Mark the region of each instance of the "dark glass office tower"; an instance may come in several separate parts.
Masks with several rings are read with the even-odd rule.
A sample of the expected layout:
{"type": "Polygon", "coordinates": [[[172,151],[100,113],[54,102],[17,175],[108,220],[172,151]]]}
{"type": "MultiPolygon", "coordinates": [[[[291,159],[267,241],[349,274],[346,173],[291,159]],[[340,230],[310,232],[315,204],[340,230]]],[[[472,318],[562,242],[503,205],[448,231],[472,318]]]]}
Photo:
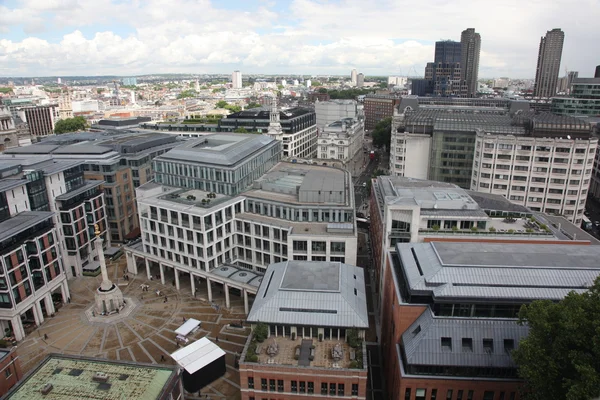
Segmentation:
{"type": "Polygon", "coordinates": [[[435,64],[442,63],[461,63],[461,43],[459,42],[448,40],[436,42],[435,47],[435,55],[434,62],[435,64]]]}

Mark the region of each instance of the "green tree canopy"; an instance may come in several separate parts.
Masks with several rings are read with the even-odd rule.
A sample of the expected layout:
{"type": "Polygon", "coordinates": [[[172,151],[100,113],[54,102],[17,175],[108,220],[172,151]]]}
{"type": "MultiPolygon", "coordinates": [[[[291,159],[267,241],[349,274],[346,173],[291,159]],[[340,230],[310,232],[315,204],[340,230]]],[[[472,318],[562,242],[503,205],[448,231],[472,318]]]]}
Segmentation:
{"type": "Polygon", "coordinates": [[[12,93],[13,91],[13,89],[9,87],[0,87],[0,93],[5,94],[12,93]]]}
{"type": "Polygon", "coordinates": [[[391,128],[392,118],[388,117],[381,120],[376,124],[375,128],[372,133],[373,145],[379,148],[385,146],[389,151],[389,147],[391,138],[391,128]]]}
{"type": "Polygon", "coordinates": [[[222,100],[216,103],[216,105],[217,108],[227,108],[225,107],[229,104],[226,101],[222,100]]]}
{"type": "Polygon", "coordinates": [[[328,92],[326,88],[321,88],[317,91],[320,93],[326,93],[328,92]]]}
{"type": "Polygon", "coordinates": [[[61,134],[70,132],[74,132],[82,130],[85,130],[87,126],[87,122],[84,117],[78,116],[77,117],[64,119],[65,120],[59,120],[55,125],[54,134],[61,134]]]}
{"type": "Polygon", "coordinates": [[[352,88],[354,89],[334,90],[329,90],[328,92],[330,95],[331,99],[356,99],[357,96],[364,95],[374,92],[372,89],[366,89],[352,88]]]}
{"type": "Polygon", "coordinates": [[[186,98],[195,97],[197,96],[197,92],[194,90],[183,90],[177,97],[177,99],[181,99],[186,98]]]}
{"type": "Polygon", "coordinates": [[[249,102],[251,103],[247,104],[246,109],[249,109],[261,107],[262,106],[258,103],[254,102],[249,102]]]}
{"type": "Polygon", "coordinates": [[[597,398],[600,394],[600,279],[599,277],[589,291],[580,294],[572,292],[561,301],[557,303],[549,301],[536,301],[521,308],[519,315],[519,323],[528,325],[530,329],[529,334],[512,353],[513,358],[519,367],[519,374],[525,381],[524,400],[576,400],[597,398]]]}
{"type": "Polygon", "coordinates": [[[233,105],[229,105],[229,104],[224,107],[224,108],[228,110],[229,110],[234,113],[237,112],[241,111],[241,106],[233,105]]]}
{"type": "Polygon", "coordinates": [[[241,127],[237,128],[232,132],[237,133],[248,133],[248,132],[245,128],[241,127]]]}

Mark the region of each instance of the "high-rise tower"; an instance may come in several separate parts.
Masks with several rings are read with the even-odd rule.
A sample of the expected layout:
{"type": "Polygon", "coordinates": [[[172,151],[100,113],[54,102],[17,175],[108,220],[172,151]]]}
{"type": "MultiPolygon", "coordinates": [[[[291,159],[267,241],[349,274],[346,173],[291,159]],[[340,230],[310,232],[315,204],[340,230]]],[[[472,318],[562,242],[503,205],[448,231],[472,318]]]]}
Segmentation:
{"type": "Polygon", "coordinates": [[[534,89],[534,96],[539,97],[551,97],[555,95],[560,67],[564,38],[564,32],[560,29],[556,28],[547,32],[546,36],[542,37],[540,42],[534,89]]]}
{"type": "Polygon", "coordinates": [[[354,86],[358,85],[357,84],[357,71],[356,69],[352,69],[351,74],[351,84],[354,86]]]}
{"type": "Polygon", "coordinates": [[[461,43],[456,41],[448,40],[438,41],[435,44],[435,50],[434,63],[461,63],[461,43]]]}
{"type": "Polygon", "coordinates": [[[468,28],[462,32],[461,37],[461,80],[466,84],[467,90],[466,97],[475,97],[478,87],[478,75],[481,41],[480,33],[475,32],[475,28],[468,28]]]}

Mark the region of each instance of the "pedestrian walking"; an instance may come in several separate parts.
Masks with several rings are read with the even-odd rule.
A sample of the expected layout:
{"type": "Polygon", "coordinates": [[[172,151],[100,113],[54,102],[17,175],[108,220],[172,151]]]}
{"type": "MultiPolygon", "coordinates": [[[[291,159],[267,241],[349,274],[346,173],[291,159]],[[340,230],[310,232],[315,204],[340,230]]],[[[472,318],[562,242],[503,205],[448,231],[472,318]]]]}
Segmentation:
{"type": "Polygon", "coordinates": [[[67,301],[70,305],[71,300],[70,297],[68,297],[67,301]]]}
{"type": "Polygon", "coordinates": [[[47,340],[48,339],[48,335],[46,334],[44,334],[44,340],[47,340]]]}
{"type": "Polygon", "coordinates": [[[183,319],[184,324],[186,322],[186,318],[185,317],[182,317],[183,319]]]}
{"type": "Polygon", "coordinates": [[[165,361],[165,359],[164,355],[161,355],[161,357],[160,361],[163,362],[165,361]]]}

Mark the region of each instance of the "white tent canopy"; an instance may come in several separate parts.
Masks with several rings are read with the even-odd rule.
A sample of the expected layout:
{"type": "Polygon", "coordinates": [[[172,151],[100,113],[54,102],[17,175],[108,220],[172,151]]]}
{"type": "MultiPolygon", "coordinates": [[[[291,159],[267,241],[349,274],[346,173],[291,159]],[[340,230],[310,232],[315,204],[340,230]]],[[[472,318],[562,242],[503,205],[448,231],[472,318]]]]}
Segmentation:
{"type": "Polygon", "coordinates": [[[205,337],[187,346],[182,348],[171,354],[171,357],[182,367],[189,373],[192,374],[208,365],[214,361],[225,355],[225,352],[218,346],[205,337]]]}
{"type": "Polygon", "coordinates": [[[197,319],[190,318],[182,325],[176,330],[175,329],[175,333],[184,337],[185,337],[196,330],[200,325],[202,321],[195,320],[197,319]]]}

